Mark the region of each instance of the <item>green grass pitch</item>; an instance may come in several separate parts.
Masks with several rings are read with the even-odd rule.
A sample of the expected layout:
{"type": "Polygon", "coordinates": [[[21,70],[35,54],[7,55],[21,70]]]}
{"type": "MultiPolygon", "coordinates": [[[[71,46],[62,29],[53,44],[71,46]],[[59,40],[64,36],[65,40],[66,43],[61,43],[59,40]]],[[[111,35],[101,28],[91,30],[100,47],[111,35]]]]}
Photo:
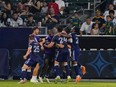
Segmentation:
{"type": "Polygon", "coordinates": [[[11,81],[0,81],[0,87],[116,87],[116,82],[81,82],[77,84],[76,84],[73,82],[64,83],[58,82],[60,83],[55,84],[52,82],[49,84],[48,84],[45,82],[41,84],[41,83],[36,84],[32,83],[31,84],[28,80],[28,82],[24,84],[18,84],[18,81],[13,81],[15,80],[11,81]]]}

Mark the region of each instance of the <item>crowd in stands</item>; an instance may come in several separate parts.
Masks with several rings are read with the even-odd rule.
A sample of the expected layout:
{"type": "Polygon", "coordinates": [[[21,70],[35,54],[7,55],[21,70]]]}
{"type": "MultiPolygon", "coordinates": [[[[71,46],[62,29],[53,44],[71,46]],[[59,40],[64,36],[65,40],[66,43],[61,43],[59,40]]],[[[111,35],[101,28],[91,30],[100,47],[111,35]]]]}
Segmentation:
{"type": "MultiPolygon", "coordinates": [[[[66,3],[62,0],[51,0],[51,2],[49,2],[46,0],[21,0],[17,3],[14,4],[14,3],[9,0],[0,0],[0,27],[29,27],[38,26],[39,23],[41,23],[41,25],[47,27],[48,30],[55,28],[56,26],[60,24],[60,20],[62,17],[62,15],[67,15],[63,13],[66,8],[65,5],[66,3]]],[[[71,28],[75,28],[77,33],[77,34],[84,35],[116,35],[116,0],[113,1],[113,2],[108,5],[108,10],[107,8],[105,12],[102,12],[98,9],[96,10],[95,15],[94,17],[87,17],[86,20],[80,20],[79,17],[80,16],[78,12],[75,12],[73,16],[72,17],[68,19],[66,26],[69,25],[68,30],[66,27],[67,31],[71,29],[71,28]]]]}

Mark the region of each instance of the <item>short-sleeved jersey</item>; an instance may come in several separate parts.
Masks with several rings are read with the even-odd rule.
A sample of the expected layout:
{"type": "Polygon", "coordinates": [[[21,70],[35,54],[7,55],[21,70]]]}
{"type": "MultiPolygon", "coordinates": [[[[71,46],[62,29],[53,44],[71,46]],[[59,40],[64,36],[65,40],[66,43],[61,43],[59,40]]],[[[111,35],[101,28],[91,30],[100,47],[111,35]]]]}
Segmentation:
{"type": "Polygon", "coordinates": [[[57,48],[58,51],[62,51],[63,52],[64,51],[65,53],[68,49],[67,44],[67,38],[60,36],[54,36],[52,42],[54,42],[56,44],[63,44],[64,46],[64,48],[57,48]]]}
{"type": "Polygon", "coordinates": [[[29,47],[31,47],[31,53],[30,54],[34,55],[38,55],[40,53],[41,49],[41,47],[39,43],[41,40],[41,38],[37,36],[34,36],[34,40],[30,42],[29,43],[29,47]]]}
{"type": "MultiPolygon", "coordinates": [[[[53,35],[48,35],[45,39],[45,43],[43,43],[47,45],[50,44],[53,38],[53,35]]],[[[50,48],[46,48],[45,46],[45,54],[52,54],[54,49],[54,47],[50,48]]]]}
{"type": "Polygon", "coordinates": [[[73,49],[75,49],[79,48],[79,41],[78,37],[76,33],[70,33],[72,40],[72,41],[71,45],[73,49]]]}
{"type": "Polygon", "coordinates": [[[43,41],[42,40],[40,37],[33,34],[28,35],[30,36],[34,36],[34,41],[39,42],[43,41]]]}
{"type": "Polygon", "coordinates": [[[52,41],[53,35],[48,35],[45,39],[45,44],[47,45],[52,41]]]}

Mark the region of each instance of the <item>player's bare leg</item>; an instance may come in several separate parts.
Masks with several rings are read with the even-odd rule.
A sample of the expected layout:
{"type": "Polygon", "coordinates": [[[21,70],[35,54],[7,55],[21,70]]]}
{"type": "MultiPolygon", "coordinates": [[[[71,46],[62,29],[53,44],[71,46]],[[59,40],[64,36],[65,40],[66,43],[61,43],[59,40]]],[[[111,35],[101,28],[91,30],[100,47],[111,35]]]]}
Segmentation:
{"type": "Polygon", "coordinates": [[[39,64],[36,64],[36,67],[34,68],[32,77],[30,81],[30,82],[37,83],[38,83],[37,77],[39,68],[39,64]]]}

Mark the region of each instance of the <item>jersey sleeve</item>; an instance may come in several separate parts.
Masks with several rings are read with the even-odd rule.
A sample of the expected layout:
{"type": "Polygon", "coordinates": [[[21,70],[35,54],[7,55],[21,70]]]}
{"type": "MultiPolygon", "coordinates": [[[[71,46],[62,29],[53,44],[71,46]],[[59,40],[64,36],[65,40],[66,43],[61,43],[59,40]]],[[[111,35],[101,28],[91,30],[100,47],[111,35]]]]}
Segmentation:
{"type": "Polygon", "coordinates": [[[28,48],[32,48],[32,46],[33,42],[29,42],[28,47],[28,48]]]}
{"type": "Polygon", "coordinates": [[[40,42],[43,40],[38,36],[35,36],[35,41],[40,42]]]}
{"type": "Polygon", "coordinates": [[[46,35],[45,40],[49,40],[49,38],[51,37],[47,36],[46,35]]]}

